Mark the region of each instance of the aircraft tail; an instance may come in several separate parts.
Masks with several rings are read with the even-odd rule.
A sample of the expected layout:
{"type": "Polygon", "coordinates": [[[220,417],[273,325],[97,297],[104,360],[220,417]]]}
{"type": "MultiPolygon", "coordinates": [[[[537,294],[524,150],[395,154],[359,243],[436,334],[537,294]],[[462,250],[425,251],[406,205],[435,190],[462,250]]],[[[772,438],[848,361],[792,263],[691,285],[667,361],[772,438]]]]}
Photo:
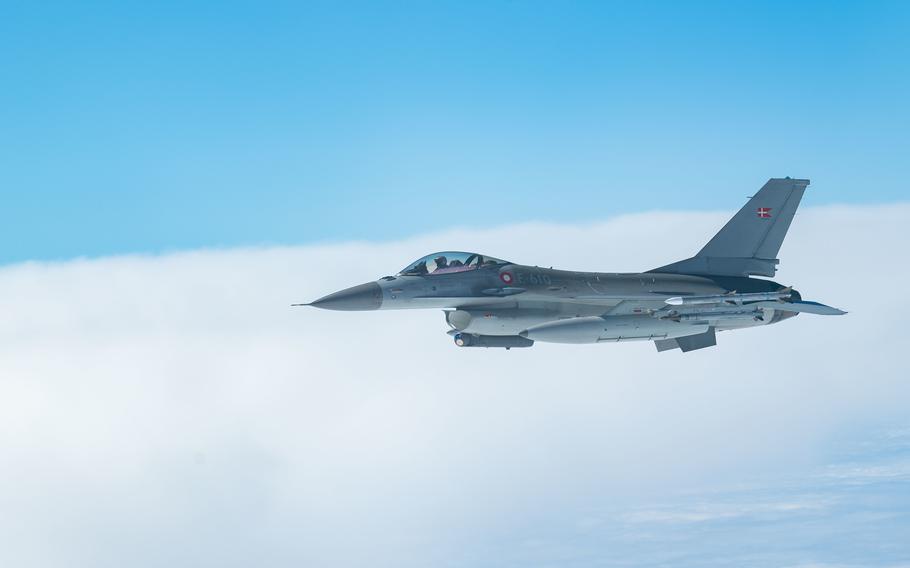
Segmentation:
{"type": "Polygon", "coordinates": [[[787,178],[771,178],[747,203],[694,257],[651,270],[650,272],[729,276],[746,276],[753,275],[774,277],[778,262],[777,255],[806,188],[810,182],[806,179],[787,178]]]}

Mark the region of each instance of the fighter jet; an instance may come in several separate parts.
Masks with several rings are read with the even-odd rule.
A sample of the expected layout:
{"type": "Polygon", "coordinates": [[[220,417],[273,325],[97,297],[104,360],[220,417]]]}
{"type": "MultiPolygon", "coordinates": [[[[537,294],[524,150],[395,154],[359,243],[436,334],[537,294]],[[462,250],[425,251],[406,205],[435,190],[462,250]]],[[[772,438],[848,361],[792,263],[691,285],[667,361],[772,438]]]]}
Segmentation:
{"type": "Polygon", "coordinates": [[[424,308],[442,309],[455,344],[460,347],[530,347],[536,342],[580,344],[651,340],[659,351],[678,349],[687,352],[716,345],[716,332],[774,324],[802,313],[840,316],[847,312],[815,302],[805,301],[793,287],[753,276],[774,277],[779,262],[777,255],[808,183],[808,179],[771,178],[695,256],[641,273],[607,273],[566,271],[518,264],[479,253],[439,252],[418,259],[393,276],[341,290],[304,305],[331,310],[376,310],[424,308]]]}

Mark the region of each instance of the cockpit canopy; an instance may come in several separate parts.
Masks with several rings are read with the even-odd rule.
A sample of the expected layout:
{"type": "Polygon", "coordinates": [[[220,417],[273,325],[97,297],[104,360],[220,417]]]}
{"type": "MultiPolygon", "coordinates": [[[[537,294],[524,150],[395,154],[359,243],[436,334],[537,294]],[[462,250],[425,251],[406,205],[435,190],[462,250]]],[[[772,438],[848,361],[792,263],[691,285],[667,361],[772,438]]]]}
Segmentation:
{"type": "Polygon", "coordinates": [[[469,271],[484,267],[510,264],[509,262],[499,259],[474,253],[451,251],[446,251],[428,255],[416,261],[405,268],[398,274],[403,275],[433,275],[469,271]]]}

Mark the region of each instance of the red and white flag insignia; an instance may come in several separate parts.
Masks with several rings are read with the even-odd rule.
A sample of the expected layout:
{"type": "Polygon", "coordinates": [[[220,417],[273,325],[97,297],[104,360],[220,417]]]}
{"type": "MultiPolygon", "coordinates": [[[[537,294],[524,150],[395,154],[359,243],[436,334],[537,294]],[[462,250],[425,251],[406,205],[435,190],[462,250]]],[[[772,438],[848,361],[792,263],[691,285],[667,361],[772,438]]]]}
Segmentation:
{"type": "Polygon", "coordinates": [[[757,209],[757,216],[761,218],[771,218],[771,214],[772,208],[760,207],[758,208],[757,209]]]}

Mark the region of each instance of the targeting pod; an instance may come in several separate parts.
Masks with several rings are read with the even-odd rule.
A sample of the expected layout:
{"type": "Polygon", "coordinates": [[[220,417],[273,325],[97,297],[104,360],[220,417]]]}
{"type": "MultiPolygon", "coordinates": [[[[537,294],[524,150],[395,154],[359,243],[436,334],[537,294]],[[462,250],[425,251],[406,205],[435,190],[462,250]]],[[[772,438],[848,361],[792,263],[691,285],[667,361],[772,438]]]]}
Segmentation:
{"type": "Polygon", "coordinates": [[[453,335],[454,343],[460,347],[481,347],[490,348],[492,347],[510,349],[513,347],[523,348],[524,347],[531,347],[535,341],[519,336],[508,336],[476,335],[458,332],[453,335]]]}

